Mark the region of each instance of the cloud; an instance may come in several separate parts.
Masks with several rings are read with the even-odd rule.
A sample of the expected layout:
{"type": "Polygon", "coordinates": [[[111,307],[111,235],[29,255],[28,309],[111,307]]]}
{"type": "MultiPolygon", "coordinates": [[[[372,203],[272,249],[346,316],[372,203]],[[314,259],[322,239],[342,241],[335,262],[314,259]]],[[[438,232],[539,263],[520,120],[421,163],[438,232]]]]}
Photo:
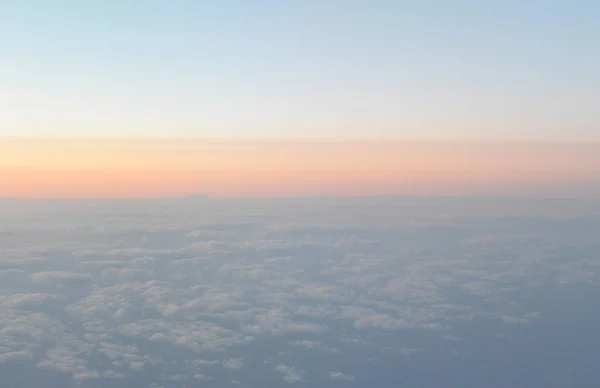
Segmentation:
{"type": "Polygon", "coordinates": [[[328,374],[331,379],[334,380],[350,381],[354,381],[355,379],[354,375],[344,374],[340,372],[330,371],[328,374]]]}
{"type": "Polygon", "coordinates": [[[329,353],[336,354],[341,353],[338,349],[325,345],[324,346],[320,340],[297,340],[289,342],[290,345],[295,346],[302,347],[306,349],[317,349],[322,350],[329,353]]]}
{"type": "Polygon", "coordinates": [[[97,372],[88,369],[88,358],[94,348],[87,343],[67,335],[61,342],[60,347],[53,349],[49,349],[46,353],[45,358],[37,364],[39,368],[51,370],[64,373],[70,373],[74,379],[81,379],[97,378],[97,372]]]}
{"type": "Polygon", "coordinates": [[[460,341],[462,340],[458,337],[453,335],[442,335],[441,338],[442,338],[449,341],[460,341]]]}
{"type": "Polygon", "coordinates": [[[0,364],[16,361],[21,361],[32,360],[34,357],[33,351],[29,350],[12,351],[2,352],[0,349],[0,364]]]}
{"type": "MultiPolygon", "coordinates": [[[[0,282],[5,285],[12,284],[18,285],[22,283],[27,278],[29,273],[27,271],[19,269],[0,269],[0,282]]],[[[5,262],[0,261],[0,266],[5,262]]]]}
{"type": "Polygon", "coordinates": [[[215,360],[207,360],[201,359],[191,360],[191,364],[195,366],[211,366],[218,365],[219,363],[219,361],[215,360]]]}
{"type": "Polygon", "coordinates": [[[534,320],[541,318],[542,314],[541,314],[537,312],[531,312],[526,314],[521,317],[516,317],[508,315],[505,315],[501,316],[502,321],[506,323],[513,324],[527,324],[534,320]]]}
{"type": "Polygon", "coordinates": [[[65,286],[66,285],[71,285],[86,284],[91,281],[91,277],[89,274],[79,273],[75,273],[56,271],[48,271],[46,272],[40,272],[34,273],[30,275],[30,280],[35,283],[41,284],[65,286]]]}
{"type": "MultiPolygon", "coordinates": [[[[419,350],[418,335],[408,348],[397,345],[391,353],[388,346],[408,329],[443,340],[457,340],[450,334],[466,320],[525,325],[545,317],[526,304],[529,291],[537,287],[575,284],[600,285],[596,256],[598,226],[589,220],[585,233],[566,217],[560,223],[537,215],[512,219],[494,206],[481,210],[466,206],[454,208],[436,202],[426,206],[388,199],[350,199],[317,204],[295,200],[279,204],[275,201],[211,201],[211,207],[200,211],[185,204],[106,203],[90,206],[66,204],[60,215],[48,215],[43,225],[10,226],[13,248],[3,250],[0,262],[0,361],[29,363],[82,380],[115,378],[129,379],[140,371],[161,373],[168,380],[214,379],[216,385],[228,383],[223,375],[251,368],[243,362],[258,349],[271,351],[275,367],[272,378],[293,382],[304,381],[317,357],[332,356],[341,364],[347,351],[362,357],[377,351],[380,358],[392,353],[408,356],[419,350]]],[[[330,379],[347,380],[352,375],[331,371],[330,379]]],[[[523,207],[515,213],[530,211],[523,207]]],[[[469,336],[461,335],[464,344],[469,336]]]]}
{"type": "Polygon", "coordinates": [[[105,268],[101,270],[100,276],[100,280],[114,284],[120,284],[128,282],[134,282],[139,281],[152,280],[152,271],[147,269],[129,268],[105,268]]]}
{"type": "Polygon", "coordinates": [[[248,324],[242,325],[242,330],[247,333],[255,335],[261,334],[280,335],[292,333],[316,333],[324,331],[328,329],[325,325],[308,322],[293,322],[291,315],[282,309],[272,309],[254,314],[248,324]]]}
{"type": "Polygon", "coordinates": [[[119,373],[109,369],[102,372],[101,375],[103,378],[112,379],[122,379],[126,377],[124,373],[119,373]]]}
{"type": "Polygon", "coordinates": [[[98,351],[113,362],[117,361],[119,365],[127,365],[131,370],[139,372],[144,370],[147,362],[155,364],[155,360],[148,356],[142,356],[136,346],[130,345],[121,345],[103,342],[99,346],[98,351]]]}
{"type": "Polygon", "coordinates": [[[351,303],[356,296],[352,289],[333,285],[321,284],[320,285],[314,284],[309,284],[296,289],[296,295],[301,298],[323,301],[340,304],[351,303]]]}
{"type": "Polygon", "coordinates": [[[164,342],[197,351],[204,350],[223,350],[230,347],[237,346],[242,346],[254,341],[253,337],[238,333],[213,323],[201,321],[181,322],[175,321],[171,322],[153,319],[143,319],[134,323],[124,324],[119,326],[118,330],[122,334],[144,338],[157,342],[164,342]]]}
{"type": "Polygon", "coordinates": [[[84,371],[80,371],[73,373],[72,378],[76,381],[81,381],[97,379],[101,378],[102,376],[99,372],[91,370],[86,370],[84,371]]]}
{"type": "Polygon", "coordinates": [[[181,374],[164,374],[161,376],[163,380],[168,381],[173,381],[178,382],[187,381],[190,377],[189,375],[181,374]]]}
{"type": "Polygon", "coordinates": [[[305,371],[299,370],[292,366],[280,364],[276,366],[276,370],[283,375],[284,380],[289,383],[295,383],[304,381],[305,371]]]}
{"type": "Polygon", "coordinates": [[[244,364],[244,360],[240,358],[232,358],[223,363],[223,367],[227,369],[234,370],[238,370],[242,368],[244,364]]]}
{"type": "Polygon", "coordinates": [[[56,302],[58,298],[55,295],[39,293],[30,293],[28,294],[16,294],[0,299],[0,306],[3,308],[7,308],[29,310],[37,311],[39,309],[43,307],[48,303],[56,302]]]}

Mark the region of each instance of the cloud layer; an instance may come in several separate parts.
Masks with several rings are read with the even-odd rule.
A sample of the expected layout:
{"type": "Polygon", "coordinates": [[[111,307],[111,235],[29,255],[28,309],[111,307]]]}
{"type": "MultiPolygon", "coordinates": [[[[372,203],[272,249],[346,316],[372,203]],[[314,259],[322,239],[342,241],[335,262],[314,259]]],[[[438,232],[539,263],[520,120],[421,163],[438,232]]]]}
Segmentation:
{"type": "Polygon", "coordinates": [[[93,381],[129,381],[143,377],[163,387],[201,380],[208,384],[233,384],[267,376],[274,381],[317,386],[325,381],[361,385],[354,362],[365,366],[377,359],[401,360],[429,353],[426,344],[404,339],[404,332],[437,338],[455,353],[468,336],[458,328],[473,321],[501,327],[532,324],[546,318],[526,298],[546,286],[598,285],[597,234],[600,230],[599,214],[587,204],[495,201],[381,199],[309,200],[186,201],[137,203],[115,202],[77,202],[16,207],[2,214],[0,233],[3,248],[0,259],[0,368],[20,364],[86,384],[93,381]]]}

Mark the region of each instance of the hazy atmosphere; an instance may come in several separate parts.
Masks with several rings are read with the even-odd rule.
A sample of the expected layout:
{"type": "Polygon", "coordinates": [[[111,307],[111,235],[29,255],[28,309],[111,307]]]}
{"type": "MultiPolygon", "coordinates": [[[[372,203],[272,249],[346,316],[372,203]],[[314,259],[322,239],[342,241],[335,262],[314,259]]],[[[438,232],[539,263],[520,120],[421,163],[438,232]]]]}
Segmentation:
{"type": "Polygon", "coordinates": [[[250,0],[5,0],[0,3],[0,346],[0,388],[364,387],[383,388],[593,388],[599,387],[600,251],[600,1],[549,1],[250,0]]]}
{"type": "Polygon", "coordinates": [[[2,258],[0,264],[0,377],[3,388],[38,387],[279,387],[291,384],[310,387],[372,386],[377,387],[596,387],[600,349],[593,339],[597,334],[599,295],[600,204],[582,201],[485,199],[378,198],[366,199],[273,199],[253,200],[196,198],[183,200],[43,202],[11,200],[0,201],[2,258]]]}
{"type": "Polygon", "coordinates": [[[0,184],[0,197],[27,198],[137,198],[178,197],[201,194],[219,197],[256,197],[412,195],[445,196],[449,195],[522,196],[589,198],[600,197],[600,148],[595,144],[576,143],[433,141],[288,141],[126,140],[61,140],[11,139],[0,144],[0,172],[4,178],[0,184]]]}

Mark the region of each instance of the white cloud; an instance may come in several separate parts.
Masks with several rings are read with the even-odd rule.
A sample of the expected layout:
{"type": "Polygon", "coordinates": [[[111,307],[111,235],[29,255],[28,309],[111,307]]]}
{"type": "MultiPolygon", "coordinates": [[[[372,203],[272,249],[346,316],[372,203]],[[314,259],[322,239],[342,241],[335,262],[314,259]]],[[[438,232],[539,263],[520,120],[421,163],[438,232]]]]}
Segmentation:
{"type": "Polygon", "coordinates": [[[147,363],[156,364],[157,361],[148,356],[142,356],[136,346],[130,345],[122,345],[103,342],[104,343],[99,344],[98,351],[106,357],[114,362],[117,362],[119,366],[125,365],[134,371],[140,372],[144,370],[147,363]]]}
{"type": "Polygon", "coordinates": [[[36,293],[29,293],[27,294],[16,294],[0,299],[0,306],[3,308],[22,309],[29,310],[36,310],[42,307],[48,303],[56,302],[57,298],[56,296],[50,294],[36,293]]]}
{"type": "Polygon", "coordinates": [[[462,340],[458,337],[453,335],[443,335],[440,337],[446,340],[453,341],[460,341],[462,340]]]}
{"type": "Polygon", "coordinates": [[[349,288],[332,285],[322,284],[307,284],[296,290],[297,296],[301,298],[324,301],[332,303],[344,304],[345,303],[351,303],[355,296],[353,291],[349,288]]]}
{"type": "Polygon", "coordinates": [[[341,373],[341,372],[330,371],[328,374],[331,379],[335,380],[350,381],[354,381],[355,379],[355,377],[353,375],[341,373]]]}
{"type": "Polygon", "coordinates": [[[178,346],[185,347],[196,351],[205,350],[222,350],[234,346],[239,346],[247,344],[253,341],[253,337],[241,334],[212,323],[203,321],[177,322],[169,322],[151,319],[145,319],[136,322],[119,326],[119,332],[128,335],[146,338],[153,341],[160,342],[168,342],[178,346]]]}
{"type": "Polygon", "coordinates": [[[527,324],[534,320],[541,318],[541,314],[537,312],[530,312],[520,317],[516,317],[508,315],[505,315],[501,316],[502,321],[506,323],[513,324],[527,324]]]}
{"type": "Polygon", "coordinates": [[[102,372],[101,375],[103,378],[112,379],[122,379],[126,377],[125,374],[116,372],[112,370],[106,370],[102,372]]]}
{"type": "Polygon", "coordinates": [[[190,376],[183,374],[172,374],[168,375],[162,375],[163,380],[168,381],[174,381],[179,382],[186,381],[188,380],[190,376]]]}
{"type": "Polygon", "coordinates": [[[215,360],[209,360],[198,359],[191,361],[191,364],[197,366],[211,366],[218,365],[219,363],[219,361],[215,360]]]}
{"type": "Polygon", "coordinates": [[[91,281],[91,277],[89,274],[81,273],[73,273],[62,271],[48,271],[44,272],[40,272],[34,273],[30,275],[30,280],[35,283],[53,285],[85,284],[91,281]]]}
{"type": "Polygon", "coordinates": [[[299,333],[304,332],[308,333],[312,332],[315,333],[326,331],[327,327],[323,325],[309,322],[293,322],[291,314],[282,309],[278,308],[260,312],[253,315],[252,319],[246,324],[241,327],[244,332],[256,335],[259,334],[263,334],[280,335],[290,333],[299,333]]]}
{"type": "Polygon", "coordinates": [[[135,259],[131,260],[131,265],[136,268],[145,269],[151,269],[155,267],[158,260],[154,257],[140,257],[135,259]]]}
{"type": "Polygon", "coordinates": [[[317,349],[322,350],[329,353],[336,354],[341,353],[338,349],[325,345],[319,340],[297,340],[289,342],[289,345],[301,347],[308,349],[317,349]]]}
{"type": "Polygon", "coordinates": [[[0,349],[0,364],[15,361],[19,361],[32,360],[34,356],[32,351],[30,350],[11,351],[3,352],[0,349]]]}
{"type": "MultiPolygon", "coordinates": [[[[513,324],[527,324],[544,316],[529,312],[518,300],[506,304],[513,293],[544,285],[584,283],[600,285],[598,261],[584,250],[595,252],[596,234],[565,230],[551,232],[551,221],[536,217],[539,229],[513,228],[518,221],[486,217],[468,208],[437,210],[380,203],[376,206],[349,199],[320,204],[300,201],[231,201],[221,206],[217,200],[200,210],[185,204],[153,205],[139,204],[65,205],[58,216],[50,212],[39,225],[5,226],[15,238],[0,260],[0,361],[30,361],[44,368],[69,374],[75,379],[124,378],[160,364],[162,350],[194,356],[161,365],[165,378],[179,379],[183,369],[200,381],[217,365],[230,370],[243,367],[243,359],[231,358],[230,350],[247,347],[278,337],[278,348],[273,350],[278,372],[289,382],[305,380],[305,372],[285,364],[299,353],[323,351],[333,354],[350,347],[354,352],[378,350],[385,338],[405,329],[441,330],[441,339],[457,340],[446,333],[466,319],[481,318],[513,324]],[[92,354],[106,356],[109,369],[94,364],[92,354]],[[469,300],[484,299],[493,313],[486,313],[469,300]],[[456,304],[446,287],[469,296],[456,304]],[[561,260],[556,252],[569,253],[569,260],[561,260]]],[[[330,371],[329,378],[343,380],[351,375],[330,371]]],[[[417,349],[395,348],[396,353],[413,354],[417,349]]],[[[505,216],[492,207],[485,212],[505,216]]]]}
{"type": "Polygon", "coordinates": [[[80,371],[73,373],[72,378],[76,381],[80,381],[98,379],[102,377],[102,376],[103,375],[96,371],[90,370],[83,370],[85,371],[80,371]]]}
{"type": "Polygon", "coordinates": [[[74,378],[79,379],[97,378],[97,372],[88,369],[88,358],[91,354],[92,348],[89,344],[67,335],[61,342],[58,348],[48,350],[44,359],[37,364],[39,368],[52,370],[64,373],[70,373],[74,378]]]}
{"type": "Polygon", "coordinates": [[[276,370],[282,374],[285,381],[289,383],[295,383],[304,381],[305,371],[299,370],[292,366],[286,365],[281,364],[276,366],[276,370]]]}
{"type": "Polygon", "coordinates": [[[240,358],[232,358],[223,363],[223,367],[227,369],[236,370],[238,370],[242,368],[244,364],[244,360],[240,358]]]}

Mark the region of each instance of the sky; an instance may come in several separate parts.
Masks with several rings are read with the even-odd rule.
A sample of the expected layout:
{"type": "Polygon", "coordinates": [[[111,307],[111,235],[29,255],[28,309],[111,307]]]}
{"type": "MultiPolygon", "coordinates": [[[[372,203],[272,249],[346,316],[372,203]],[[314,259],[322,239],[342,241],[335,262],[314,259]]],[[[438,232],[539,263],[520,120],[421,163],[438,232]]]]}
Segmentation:
{"type": "Polygon", "coordinates": [[[0,145],[0,161],[2,177],[0,181],[0,196],[18,198],[177,197],[198,194],[220,197],[248,196],[253,197],[413,195],[495,195],[561,197],[597,197],[600,193],[600,153],[597,145],[581,143],[489,142],[355,141],[226,140],[220,141],[192,140],[86,139],[6,139],[0,145]]]}
{"type": "MultiPolygon", "coordinates": [[[[54,195],[61,180],[48,189],[40,180],[62,179],[45,173],[59,168],[51,143],[39,149],[41,139],[88,140],[103,138],[122,141],[157,139],[167,140],[169,150],[177,140],[182,148],[188,139],[237,143],[258,141],[287,142],[287,148],[299,146],[307,159],[309,152],[300,143],[320,141],[347,149],[347,142],[363,141],[362,154],[369,154],[369,141],[399,142],[397,153],[413,141],[448,141],[446,154],[454,152],[456,142],[473,141],[475,149],[483,142],[515,142],[517,153],[522,141],[570,143],[597,142],[600,138],[598,101],[600,97],[600,48],[599,3],[595,1],[418,1],[322,1],[284,2],[272,0],[242,1],[97,1],[4,1],[0,21],[0,51],[3,59],[0,63],[0,147],[9,148],[15,137],[32,142],[19,158],[45,159],[45,167],[27,178],[31,191],[0,185],[0,195],[54,195]]],[[[13,162],[0,159],[0,174],[16,174],[13,162]]],[[[116,164],[107,152],[102,166],[112,171],[127,168],[116,164]]],[[[214,187],[211,192],[253,192],[214,187]]],[[[149,187],[161,182],[146,180],[150,196],[159,192],[149,187]]],[[[378,191],[397,191],[397,181],[378,191]]],[[[99,153],[104,146],[95,146],[81,153],[99,153]]],[[[303,191],[316,192],[318,188],[305,182],[303,191]]],[[[93,172],[89,186],[104,179],[93,172]]],[[[442,158],[438,170],[456,161],[442,158]]],[[[125,195],[132,191],[116,190],[111,195],[125,195]]],[[[536,159],[538,144],[528,152],[536,159]]],[[[237,155],[225,164],[237,165],[237,155]]],[[[256,153],[266,167],[269,160],[256,153]]],[[[470,164],[486,164],[475,157],[470,164]]],[[[358,193],[353,188],[343,193],[358,193]]]]}

